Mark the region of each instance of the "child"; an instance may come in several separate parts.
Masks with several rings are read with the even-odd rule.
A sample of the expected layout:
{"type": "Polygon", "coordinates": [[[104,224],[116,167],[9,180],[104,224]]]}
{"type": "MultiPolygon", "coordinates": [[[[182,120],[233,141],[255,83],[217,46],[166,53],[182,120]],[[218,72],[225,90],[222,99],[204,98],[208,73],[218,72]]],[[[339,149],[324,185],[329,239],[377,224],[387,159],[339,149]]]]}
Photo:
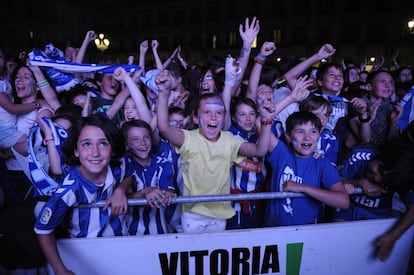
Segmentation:
{"type": "MultiPolygon", "coordinates": [[[[264,188],[264,184],[267,173],[263,157],[246,157],[242,162],[232,166],[231,171],[231,186],[230,193],[235,194],[254,192],[262,192],[264,188]]],[[[258,132],[255,125],[257,116],[257,104],[252,100],[247,98],[243,98],[235,101],[232,106],[231,111],[232,124],[229,129],[230,132],[243,138],[249,142],[256,143],[258,139],[258,132]]],[[[227,221],[227,229],[252,228],[261,227],[264,212],[263,201],[259,200],[245,200],[241,201],[235,201],[231,203],[237,214],[227,221]]]]}
{"type": "MultiPolygon", "coordinates": [[[[101,200],[106,200],[112,193],[115,186],[119,181],[118,174],[115,168],[119,164],[119,160],[124,151],[124,146],[122,136],[118,128],[108,120],[98,116],[82,118],[69,136],[63,148],[67,163],[73,165],[60,187],[44,207],[35,224],[35,231],[38,235],[40,245],[55,274],[62,274],[72,272],[67,269],[59,256],[53,231],[63,220],[73,206],[92,203],[101,200]]],[[[111,216],[111,209],[89,208],[74,208],[70,214],[70,222],[69,233],[73,238],[124,235],[124,227],[122,223],[122,216],[111,216]]]]}
{"type": "Polygon", "coordinates": [[[132,220],[129,226],[129,235],[162,234],[168,233],[168,229],[165,214],[165,210],[167,206],[176,195],[174,191],[173,176],[173,166],[167,159],[151,153],[153,146],[153,139],[152,130],[149,124],[141,120],[126,121],[123,125],[122,130],[127,147],[130,153],[126,158],[126,181],[130,176],[133,180],[131,198],[145,197],[148,201],[150,207],[136,207],[132,208],[132,220]]]}
{"type": "Polygon", "coordinates": [[[379,219],[393,217],[392,206],[394,192],[392,190],[391,186],[386,186],[383,180],[384,176],[383,166],[384,168],[383,156],[379,152],[369,148],[359,148],[354,150],[340,171],[341,175],[344,179],[344,183],[346,188],[351,195],[354,191],[354,187],[362,187],[364,194],[351,196],[351,204],[350,208],[343,210],[338,208],[333,218],[338,221],[349,221],[371,219],[379,219]]]}
{"type": "Polygon", "coordinates": [[[350,203],[348,195],[335,168],[331,165],[328,159],[324,158],[315,159],[313,156],[320,134],[322,126],[319,118],[314,114],[307,112],[296,112],[289,116],[286,122],[286,139],[289,146],[280,141],[273,135],[269,145],[270,156],[267,158],[272,167],[271,192],[301,192],[308,196],[296,198],[289,198],[270,201],[265,223],[267,226],[294,225],[317,223],[320,219],[324,204],[334,207],[343,208],[348,208],[350,203]]]}
{"type": "MultiPolygon", "coordinates": [[[[157,112],[158,126],[162,136],[168,139],[177,152],[181,154],[181,160],[184,183],[184,196],[203,195],[228,194],[230,180],[229,173],[231,165],[235,162],[239,162],[243,159],[238,155],[251,156],[264,156],[270,137],[270,127],[274,113],[274,106],[265,101],[260,107],[262,126],[258,144],[250,143],[238,136],[234,136],[230,133],[222,130],[224,123],[225,110],[223,101],[220,96],[213,94],[201,95],[193,116],[193,120],[199,128],[191,131],[177,128],[169,125],[168,116],[168,100],[171,84],[171,74],[164,69],[156,78],[156,83],[160,91],[158,98],[157,112]]],[[[182,206],[181,221],[184,233],[196,233],[221,231],[225,229],[227,219],[232,217],[235,213],[229,202],[211,202],[207,203],[189,203],[182,206]]]]}
{"type": "Polygon", "coordinates": [[[10,83],[6,80],[0,80],[0,149],[5,149],[14,146],[19,152],[24,151],[25,145],[27,141],[27,136],[25,133],[18,131],[17,126],[17,116],[31,112],[40,109],[40,104],[36,101],[29,103],[15,104],[12,99],[11,88],[10,83]]]}
{"type": "Polygon", "coordinates": [[[337,158],[339,147],[338,141],[335,135],[330,133],[325,128],[328,122],[330,114],[332,111],[332,106],[330,102],[322,96],[310,95],[299,104],[299,111],[305,111],[310,112],[316,115],[320,119],[322,126],[321,135],[318,141],[317,146],[315,150],[315,157],[324,157],[330,160],[330,161],[336,168],[337,162],[337,158]]]}

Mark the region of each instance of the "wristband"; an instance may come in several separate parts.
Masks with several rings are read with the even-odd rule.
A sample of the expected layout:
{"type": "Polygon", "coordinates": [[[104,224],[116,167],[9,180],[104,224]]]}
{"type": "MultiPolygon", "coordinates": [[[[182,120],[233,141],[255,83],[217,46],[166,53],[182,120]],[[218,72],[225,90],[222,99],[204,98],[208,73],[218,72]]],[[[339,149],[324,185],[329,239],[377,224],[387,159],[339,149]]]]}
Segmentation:
{"type": "Polygon", "coordinates": [[[265,61],[261,60],[256,57],[254,59],[255,64],[256,63],[262,65],[264,65],[265,61]]]}
{"type": "Polygon", "coordinates": [[[368,123],[371,119],[370,115],[369,117],[368,115],[367,118],[363,119],[363,117],[362,119],[360,115],[358,118],[361,124],[362,123],[368,123]]]}
{"type": "Polygon", "coordinates": [[[261,125],[271,125],[272,124],[272,120],[261,120],[261,125]]]}
{"type": "Polygon", "coordinates": [[[261,56],[259,53],[256,57],[257,59],[261,61],[265,61],[266,59],[266,57],[265,56],[261,56]]]}
{"type": "Polygon", "coordinates": [[[49,82],[47,80],[43,80],[45,81],[38,82],[36,85],[40,88],[48,87],[49,86],[49,82]]]}
{"type": "Polygon", "coordinates": [[[46,146],[51,143],[55,141],[54,138],[46,138],[43,140],[43,144],[46,146]]]}

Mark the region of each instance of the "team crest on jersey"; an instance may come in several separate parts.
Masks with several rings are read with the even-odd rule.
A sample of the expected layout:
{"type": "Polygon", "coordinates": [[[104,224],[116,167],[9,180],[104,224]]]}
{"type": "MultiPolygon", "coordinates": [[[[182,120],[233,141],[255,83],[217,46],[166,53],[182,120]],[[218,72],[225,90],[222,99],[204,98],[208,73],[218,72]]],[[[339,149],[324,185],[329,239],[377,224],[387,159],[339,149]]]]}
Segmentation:
{"type": "Polygon", "coordinates": [[[48,224],[49,221],[52,215],[52,210],[48,207],[47,207],[43,209],[42,214],[40,220],[41,224],[48,224]]]}

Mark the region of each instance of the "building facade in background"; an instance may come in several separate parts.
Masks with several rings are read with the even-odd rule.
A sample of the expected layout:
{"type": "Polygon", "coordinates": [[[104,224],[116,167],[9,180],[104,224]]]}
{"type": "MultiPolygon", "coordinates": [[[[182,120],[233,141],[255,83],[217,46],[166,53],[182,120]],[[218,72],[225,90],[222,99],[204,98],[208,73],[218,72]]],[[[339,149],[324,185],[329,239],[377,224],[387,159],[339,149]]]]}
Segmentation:
{"type": "MultiPolygon", "coordinates": [[[[237,55],[241,45],[238,29],[239,24],[246,18],[256,16],[260,21],[261,30],[257,40],[257,50],[264,41],[275,41],[278,49],[273,56],[283,58],[289,56],[308,56],[318,49],[324,43],[332,43],[337,49],[334,61],[347,60],[359,63],[365,58],[373,56],[380,60],[382,54],[390,66],[392,57],[398,49],[400,63],[407,65],[414,65],[414,36],[407,27],[408,20],[414,16],[414,1],[400,0],[389,1],[383,4],[373,0],[350,0],[344,1],[322,0],[261,0],[229,0],[225,1],[197,0],[170,1],[164,0],[141,1],[125,0],[87,0],[37,1],[9,1],[4,12],[11,16],[0,17],[0,21],[3,27],[0,36],[0,41],[11,52],[16,54],[22,50],[30,51],[34,47],[42,47],[49,41],[62,48],[68,40],[80,46],[87,31],[91,29],[104,34],[110,41],[110,47],[105,52],[105,57],[124,64],[128,55],[138,56],[139,44],[144,39],[157,39],[160,44],[159,51],[162,58],[167,56],[180,44],[183,50],[183,56],[191,60],[201,60],[210,56],[225,56],[229,53],[237,55]]],[[[95,62],[100,53],[92,42],[89,46],[85,62],[95,62]]]]}

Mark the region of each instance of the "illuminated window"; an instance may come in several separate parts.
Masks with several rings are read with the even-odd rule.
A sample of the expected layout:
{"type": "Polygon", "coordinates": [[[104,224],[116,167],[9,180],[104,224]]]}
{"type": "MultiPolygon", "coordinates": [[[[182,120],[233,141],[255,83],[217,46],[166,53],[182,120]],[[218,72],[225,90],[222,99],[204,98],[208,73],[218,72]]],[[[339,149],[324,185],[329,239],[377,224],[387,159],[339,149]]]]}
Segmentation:
{"type": "Polygon", "coordinates": [[[235,32],[230,32],[229,35],[229,46],[235,46],[237,43],[237,33],[235,32]]]}
{"type": "Polygon", "coordinates": [[[251,46],[251,48],[257,48],[257,38],[256,36],[251,46]]]}
{"type": "Polygon", "coordinates": [[[215,35],[212,35],[212,49],[216,49],[217,47],[217,35],[213,34],[215,35]]]}
{"type": "Polygon", "coordinates": [[[282,43],[282,30],[280,29],[274,29],[272,34],[273,40],[276,44],[278,44],[282,43]]]}

